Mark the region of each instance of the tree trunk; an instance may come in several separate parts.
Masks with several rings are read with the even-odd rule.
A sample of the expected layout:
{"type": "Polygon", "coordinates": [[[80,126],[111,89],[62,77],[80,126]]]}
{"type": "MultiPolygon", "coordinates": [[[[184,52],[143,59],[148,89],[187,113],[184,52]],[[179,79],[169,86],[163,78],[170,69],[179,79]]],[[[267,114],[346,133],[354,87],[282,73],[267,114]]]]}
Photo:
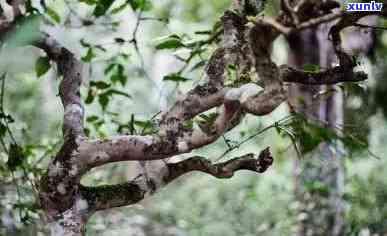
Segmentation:
{"type": "MultiPolygon", "coordinates": [[[[296,197],[300,204],[298,217],[299,221],[298,236],[320,236],[326,235],[335,236],[342,235],[344,223],[343,218],[343,209],[344,203],[342,198],[344,189],[344,172],[342,156],[343,151],[339,144],[332,144],[322,143],[311,155],[306,157],[301,160],[295,160],[296,197]]],[[[340,126],[343,122],[343,96],[340,89],[334,89],[335,92],[327,98],[319,95],[323,91],[328,91],[335,88],[324,86],[293,85],[290,93],[296,100],[290,101],[290,103],[297,112],[302,113],[309,119],[319,121],[329,127],[340,126]]],[[[336,62],[335,56],[332,45],[328,38],[329,25],[325,24],[315,29],[310,29],[293,35],[289,38],[290,52],[289,58],[290,64],[301,68],[306,64],[316,64],[324,68],[329,67],[336,62]]]]}
{"type": "Polygon", "coordinates": [[[48,218],[49,223],[50,233],[53,236],[81,236],[85,235],[87,221],[91,214],[87,211],[87,202],[81,199],[78,199],[73,207],[61,213],[51,217],[51,215],[49,220],[48,218]]]}
{"type": "Polygon", "coordinates": [[[53,222],[49,224],[50,230],[50,234],[53,236],[83,236],[85,232],[85,228],[86,222],[85,222],[78,216],[70,212],[66,212],[63,214],[67,214],[64,217],[53,222]]]}

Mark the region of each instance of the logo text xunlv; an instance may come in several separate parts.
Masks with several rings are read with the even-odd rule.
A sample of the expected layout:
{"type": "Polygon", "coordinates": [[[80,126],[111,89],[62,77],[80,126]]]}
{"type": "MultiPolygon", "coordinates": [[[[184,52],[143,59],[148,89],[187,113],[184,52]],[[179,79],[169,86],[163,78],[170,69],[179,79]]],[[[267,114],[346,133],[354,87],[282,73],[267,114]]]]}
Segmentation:
{"type": "Polygon", "coordinates": [[[374,1],[369,2],[371,3],[347,3],[346,8],[347,11],[352,11],[350,12],[357,11],[381,11],[383,7],[383,3],[379,3],[374,1]]]}

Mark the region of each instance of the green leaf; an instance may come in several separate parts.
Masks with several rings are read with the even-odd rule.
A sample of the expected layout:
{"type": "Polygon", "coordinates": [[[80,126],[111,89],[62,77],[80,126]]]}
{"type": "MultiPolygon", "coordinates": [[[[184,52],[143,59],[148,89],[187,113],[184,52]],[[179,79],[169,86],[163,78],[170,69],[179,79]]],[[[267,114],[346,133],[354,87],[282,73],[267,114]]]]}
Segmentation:
{"type": "Polygon", "coordinates": [[[144,135],[155,133],[157,130],[155,123],[151,120],[143,121],[138,120],[134,120],[134,125],[141,129],[141,134],[144,135]]]}
{"type": "Polygon", "coordinates": [[[60,23],[61,19],[59,15],[56,11],[49,7],[46,7],[46,13],[51,19],[57,23],[60,23]]]}
{"type": "Polygon", "coordinates": [[[111,14],[116,14],[122,11],[128,6],[128,2],[126,2],[117,7],[113,9],[112,8],[111,14]]]}
{"type": "Polygon", "coordinates": [[[200,68],[205,66],[207,62],[207,60],[202,60],[200,61],[193,66],[190,71],[191,71],[191,72],[196,70],[200,68]]]}
{"type": "Polygon", "coordinates": [[[102,94],[98,97],[98,101],[101,106],[103,110],[105,110],[110,100],[110,99],[108,94],[102,94]]]}
{"type": "Polygon", "coordinates": [[[143,11],[147,11],[151,10],[152,6],[152,2],[148,0],[130,0],[128,1],[134,11],[138,10],[143,11]]]}
{"type": "Polygon", "coordinates": [[[212,34],[212,31],[210,30],[204,30],[200,31],[195,31],[194,33],[198,35],[208,35],[212,34]]]}
{"type": "Polygon", "coordinates": [[[98,0],[79,0],[79,2],[82,2],[88,5],[96,5],[98,2],[98,0]]]}
{"type": "Polygon", "coordinates": [[[87,117],[86,121],[92,123],[98,120],[99,118],[100,117],[94,115],[92,116],[87,117]]]}
{"type": "Polygon", "coordinates": [[[23,162],[24,156],[24,154],[22,148],[18,145],[14,143],[11,143],[9,149],[9,155],[7,163],[8,168],[12,171],[15,171],[17,167],[21,166],[23,162]]]}
{"type": "Polygon", "coordinates": [[[185,129],[192,130],[194,126],[194,122],[191,118],[191,120],[188,120],[183,123],[183,126],[185,129]]]}
{"type": "Polygon", "coordinates": [[[93,13],[94,16],[99,17],[105,14],[113,3],[114,3],[114,0],[99,0],[97,5],[94,10],[93,13]]]}
{"type": "Polygon", "coordinates": [[[339,140],[341,140],[346,148],[351,151],[360,151],[368,148],[367,138],[364,138],[364,140],[358,138],[352,135],[345,135],[339,140]]]}
{"type": "Polygon", "coordinates": [[[228,81],[226,82],[233,83],[238,80],[237,71],[237,67],[235,65],[231,64],[229,64],[227,68],[228,77],[228,81]]]}
{"type": "Polygon", "coordinates": [[[93,46],[97,49],[102,50],[100,51],[106,52],[107,51],[103,46],[99,45],[97,45],[93,46]]]}
{"type": "Polygon", "coordinates": [[[106,75],[110,73],[117,65],[116,63],[112,63],[110,64],[105,68],[104,73],[106,75]]]}
{"type": "Polygon", "coordinates": [[[133,135],[133,134],[137,133],[137,132],[134,126],[135,116],[135,114],[131,114],[131,118],[129,123],[128,126],[130,134],[133,135]]]}
{"type": "Polygon", "coordinates": [[[120,95],[128,98],[132,98],[131,95],[130,95],[127,93],[114,89],[109,89],[109,90],[105,92],[105,94],[110,96],[115,95],[120,95]]]}
{"type": "Polygon", "coordinates": [[[118,21],[114,21],[116,22],[112,22],[110,23],[113,28],[117,28],[120,24],[122,22],[118,21]]]}
{"type": "Polygon", "coordinates": [[[90,137],[90,129],[88,128],[84,128],[84,132],[86,136],[86,137],[90,137]]]}
{"type": "Polygon", "coordinates": [[[308,181],[304,183],[304,186],[307,191],[312,193],[316,193],[318,194],[326,197],[329,196],[330,190],[328,186],[324,183],[319,181],[308,181]]]}
{"type": "Polygon", "coordinates": [[[214,113],[205,114],[201,114],[198,116],[207,122],[207,123],[212,124],[214,123],[216,119],[219,115],[219,114],[214,112],[214,113]]]}
{"type": "Polygon", "coordinates": [[[91,43],[90,45],[88,42],[87,43],[85,39],[81,39],[80,42],[81,45],[86,48],[91,47],[91,43]]]}
{"type": "Polygon", "coordinates": [[[109,84],[103,81],[91,81],[90,84],[91,87],[95,87],[102,90],[109,88],[112,85],[110,84],[109,84]]]}
{"type": "Polygon", "coordinates": [[[7,128],[1,121],[0,124],[0,139],[1,139],[5,136],[7,129],[7,128]]]}
{"type": "Polygon", "coordinates": [[[135,120],[134,123],[135,125],[141,128],[143,128],[150,127],[152,124],[153,123],[149,120],[145,121],[135,120]]]}
{"type": "Polygon", "coordinates": [[[111,75],[110,79],[114,84],[118,82],[120,82],[123,87],[125,85],[127,81],[127,77],[124,72],[124,68],[123,65],[119,64],[116,64],[116,69],[112,75],[111,75]]]}
{"type": "Polygon", "coordinates": [[[96,56],[95,53],[94,53],[92,48],[90,47],[87,52],[85,56],[81,58],[84,62],[91,62],[93,58],[97,57],[96,56]]]}
{"type": "Polygon", "coordinates": [[[172,74],[171,74],[164,76],[163,80],[166,81],[182,82],[189,81],[190,79],[183,77],[179,74],[178,73],[174,73],[172,74]]]}
{"type": "Polygon", "coordinates": [[[129,58],[130,54],[124,53],[123,52],[119,54],[119,58],[120,56],[123,60],[127,61],[129,58]]]}
{"type": "Polygon", "coordinates": [[[98,121],[93,123],[93,125],[95,129],[99,129],[105,122],[104,120],[100,120],[98,121]]]}
{"type": "Polygon", "coordinates": [[[195,120],[196,122],[199,126],[201,130],[206,132],[210,130],[215,121],[219,114],[214,112],[215,113],[203,114],[202,114],[198,116],[202,119],[195,120]]]}
{"type": "Polygon", "coordinates": [[[307,119],[300,114],[290,125],[285,125],[279,127],[284,133],[292,138],[296,138],[300,145],[302,153],[304,154],[314,150],[320,143],[325,142],[329,143],[339,138],[335,131],[329,128],[323,127],[322,125],[314,123],[314,122],[307,119]]]}
{"type": "Polygon", "coordinates": [[[167,49],[175,49],[179,48],[184,47],[184,45],[180,40],[176,39],[169,39],[156,45],[156,49],[158,50],[167,49]]]}
{"type": "Polygon", "coordinates": [[[121,44],[126,42],[126,40],[122,38],[115,38],[114,40],[116,43],[120,43],[121,44]]]}
{"type": "Polygon", "coordinates": [[[50,62],[48,57],[39,57],[36,62],[35,65],[35,69],[37,77],[41,77],[43,75],[47,73],[47,72],[50,68],[51,67],[50,62]]]}
{"type": "Polygon", "coordinates": [[[185,47],[184,43],[182,43],[181,38],[178,36],[174,34],[169,36],[160,38],[158,39],[159,43],[156,45],[156,49],[160,50],[165,49],[175,49],[183,47],[185,47]]]}
{"type": "Polygon", "coordinates": [[[110,100],[110,97],[114,95],[118,95],[123,96],[129,98],[131,98],[132,97],[128,94],[124,92],[114,89],[110,89],[99,95],[98,100],[98,101],[101,106],[103,110],[105,110],[110,100]]]}
{"type": "Polygon", "coordinates": [[[95,97],[92,89],[89,89],[88,94],[85,100],[86,105],[87,104],[91,104],[94,100],[95,97]]]}
{"type": "Polygon", "coordinates": [[[306,64],[304,65],[303,66],[303,70],[306,72],[314,73],[318,73],[320,70],[320,66],[315,64],[306,64]]]}

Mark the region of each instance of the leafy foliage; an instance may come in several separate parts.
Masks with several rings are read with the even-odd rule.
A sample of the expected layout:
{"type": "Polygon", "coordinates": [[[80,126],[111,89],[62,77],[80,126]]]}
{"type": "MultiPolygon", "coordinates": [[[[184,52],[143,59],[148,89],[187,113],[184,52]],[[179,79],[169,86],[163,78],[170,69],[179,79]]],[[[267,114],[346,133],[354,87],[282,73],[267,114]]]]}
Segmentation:
{"type": "Polygon", "coordinates": [[[318,122],[314,120],[307,119],[304,115],[300,114],[294,114],[292,119],[288,123],[281,125],[277,125],[276,129],[279,134],[287,136],[293,141],[294,145],[300,145],[302,154],[306,154],[316,149],[320,144],[325,143],[333,143],[342,142],[349,152],[354,152],[368,150],[368,144],[360,140],[350,133],[346,133],[342,128],[338,127],[326,127],[322,122],[318,122]]]}

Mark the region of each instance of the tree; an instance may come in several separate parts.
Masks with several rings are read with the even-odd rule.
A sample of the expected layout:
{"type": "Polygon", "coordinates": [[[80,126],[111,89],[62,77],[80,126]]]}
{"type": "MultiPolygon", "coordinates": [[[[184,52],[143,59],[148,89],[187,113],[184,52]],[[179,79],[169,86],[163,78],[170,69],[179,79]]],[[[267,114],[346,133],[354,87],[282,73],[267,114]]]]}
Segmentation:
{"type": "MultiPolygon", "coordinates": [[[[344,192],[344,156],[345,151],[341,142],[333,142],[320,143],[313,154],[316,158],[309,158],[302,161],[296,159],[296,195],[301,204],[299,212],[301,216],[299,235],[342,235],[344,231],[344,223],[345,203],[343,198],[344,192]]],[[[336,132],[343,132],[340,127],[344,127],[344,97],[342,92],[338,86],[330,86],[312,87],[305,85],[295,86],[291,92],[293,98],[302,97],[302,102],[298,101],[294,98],[293,105],[299,112],[305,114],[310,120],[322,123],[336,132]],[[329,93],[328,98],[319,94],[329,93]],[[336,92],[329,94],[333,89],[336,92]]],[[[337,63],[334,52],[333,46],[326,36],[331,28],[333,23],[322,24],[317,28],[307,30],[291,36],[289,40],[291,50],[290,63],[298,67],[305,65],[318,65],[318,67],[327,67],[332,64],[337,63]],[[309,53],[315,48],[314,53],[309,53]]],[[[354,32],[347,33],[347,41],[362,41],[362,43],[355,44],[363,46],[349,49],[366,54],[370,49],[373,40],[372,31],[358,33],[354,32]]],[[[374,25],[374,18],[366,17],[361,20],[366,20],[367,25],[374,25]]],[[[343,41],[344,47],[349,48],[347,44],[343,41]]]]}
{"type": "MultiPolygon", "coordinates": [[[[63,144],[60,150],[50,162],[45,173],[40,177],[38,190],[40,206],[46,214],[53,235],[83,235],[88,218],[97,211],[117,207],[135,204],[180,176],[192,171],[200,171],[218,178],[230,178],[238,170],[247,170],[259,173],[266,171],[273,161],[269,147],[257,154],[248,154],[223,162],[214,164],[202,157],[196,156],[174,163],[167,162],[162,160],[203,147],[214,142],[226,132],[236,127],[246,114],[261,116],[269,114],[288,99],[286,84],[297,83],[311,85],[329,85],[346,82],[357,82],[367,80],[367,75],[363,72],[355,72],[356,61],[342,49],[340,33],[342,29],[355,25],[358,20],[367,15],[373,14],[387,16],[386,10],[379,12],[354,13],[336,9],[339,5],[332,1],[281,1],[281,13],[274,18],[259,14],[264,10],[264,1],[235,0],[229,10],[226,10],[220,20],[221,25],[208,40],[198,41],[193,44],[185,43],[178,35],[171,35],[155,47],[161,49],[174,49],[183,47],[200,49],[204,46],[222,39],[210,57],[204,69],[205,83],[196,86],[180,99],[169,109],[162,113],[152,132],[140,135],[128,134],[94,140],[88,138],[84,125],[85,110],[80,93],[83,77],[82,64],[91,61],[95,55],[94,50],[101,47],[89,45],[84,39],[81,44],[88,48],[87,54],[80,59],[69,49],[59,43],[48,33],[43,33],[24,43],[42,49],[47,56],[37,59],[37,76],[45,73],[52,62],[56,64],[58,74],[61,78],[59,94],[64,109],[63,122],[63,144]],[[286,65],[277,66],[271,59],[271,46],[274,40],[281,35],[287,37],[296,32],[323,24],[323,23],[337,21],[329,33],[339,62],[337,66],[312,71],[296,69],[286,65]],[[143,162],[146,171],[130,181],[122,184],[101,186],[83,186],[80,179],[93,168],[116,162],[137,161],[143,162]],[[206,116],[197,126],[192,125],[193,118],[216,107],[216,112],[206,116]],[[159,163],[157,168],[152,164],[159,163]]],[[[17,28],[23,20],[44,14],[51,23],[61,23],[61,16],[43,2],[43,11],[36,8],[28,1],[7,1],[12,7],[13,16],[11,20],[3,14],[0,24],[0,30],[3,40],[17,28]],[[25,8],[27,12],[21,11],[21,7],[25,8]]],[[[113,9],[113,1],[81,1],[93,7],[93,17],[98,18],[110,13],[121,11],[130,5],[138,14],[137,26],[132,39],[115,38],[114,43],[131,43],[138,50],[136,34],[142,12],[147,11],[150,1],[128,1],[113,9]]],[[[9,158],[8,165],[14,171],[20,164],[21,148],[13,143],[8,151],[9,158]]],[[[103,109],[107,104],[111,96],[115,94],[129,96],[123,92],[111,89],[100,94],[98,99],[103,109]]],[[[122,79],[122,65],[111,65],[107,70],[117,69],[116,80],[125,83],[122,79]]],[[[90,86],[102,90],[110,87],[102,81],[92,82],[90,86]]],[[[164,79],[180,82],[186,79],[180,74],[173,74],[164,79]]],[[[94,24],[91,20],[81,18],[81,24],[94,24]]],[[[274,128],[287,131],[277,123],[274,128]]],[[[308,138],[301,134],[296,137],[302,139],[308,138]]],[[[199,52],[192,50],[192,58],[199,52]]]]}

